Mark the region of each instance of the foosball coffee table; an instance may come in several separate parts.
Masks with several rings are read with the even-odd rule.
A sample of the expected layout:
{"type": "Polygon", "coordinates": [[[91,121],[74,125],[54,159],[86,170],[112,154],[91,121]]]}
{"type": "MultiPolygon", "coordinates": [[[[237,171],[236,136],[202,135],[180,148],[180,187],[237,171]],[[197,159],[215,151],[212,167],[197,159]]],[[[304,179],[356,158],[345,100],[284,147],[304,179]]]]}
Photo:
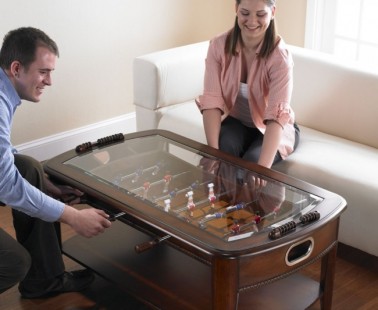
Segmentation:
{"type": "Polygon", "coordinates": [[[340,214],[346,207],[346,201],[336,194],[255,164],[247,162],[170,132],[159,130],[152,130],[124,135],[118,134],[83,144],[46,162],[45,170],[55,181],[78,188],[85,193],[83,203],[105,210],[116,222],[104,233],[90,240],[76,235],[63,243],[64,254],[84,265],[138,298],[153,309],[305,309],[319,299],[323,309],[331,309],[334,273],[340,214]],[[321,265],[318,280],[306,276],[302,271],[308,266],[317,262],[321,265]]]}

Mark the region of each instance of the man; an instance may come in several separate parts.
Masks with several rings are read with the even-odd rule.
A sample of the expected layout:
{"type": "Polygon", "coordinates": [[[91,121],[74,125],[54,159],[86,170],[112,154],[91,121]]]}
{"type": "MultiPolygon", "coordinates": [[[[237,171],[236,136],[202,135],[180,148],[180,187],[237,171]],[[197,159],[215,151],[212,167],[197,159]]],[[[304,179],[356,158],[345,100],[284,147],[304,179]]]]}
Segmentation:
{"type": "Polygon", "coordinates": [[[17,107],[21,104],[21,100],[27,100],[33,102],[39,102],[45,87],[52,85],[51,74],[55,67],[56,60],[59,55],[57,44],[41,30],[29,27],[25,27],[11,31],[5,36],[0,52],[0,201],[12,208],[13,220],[18,243],[0,228],[0,294],[20,281],[19,290],[23,298],[39,298],[61,293],[81,290],[87,287],[94,278],[92,273],[86,270],[81,270],[73,272],[65,272],[60,245],[60,230],[59,222],[69,224],[78,234],[88,237],[92,237],[102,232],[111,225],[107,215],[104,211],[91,208],[78,210],[62,202],[69,195],[78,197],[75,202],[79,201],[80,192],[72,188],[54,185],[47,179],[39,162],[27,156],[18,154],[13,148],[10,141],[10,133],[13,116],[17,107]]]}

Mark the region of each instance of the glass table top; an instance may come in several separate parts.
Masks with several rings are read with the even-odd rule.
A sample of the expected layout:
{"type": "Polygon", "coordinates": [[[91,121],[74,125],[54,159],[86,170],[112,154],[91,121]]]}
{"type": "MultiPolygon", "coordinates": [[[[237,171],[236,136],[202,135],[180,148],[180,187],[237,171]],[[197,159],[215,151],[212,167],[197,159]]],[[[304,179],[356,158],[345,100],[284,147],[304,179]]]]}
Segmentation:
{"type": "MultiPolygon", "coordinates": [[[[172,217],[204,234],[214,237],[225,243],[230,243],[262,234],[266,234],[273,229],[294,221],[298,222],[300,217],[313,211],[324,199],[311,193],[259,174],[235,163],[221,159],[161,135],[153,135],[126,139],[120,143],[94,149],[89,152],[85,152],[63,162],[64,166],[77,170],[106,186],[138,199],[151,209],[160,211],[154,214],[155,220],[167,223],[166,216],[172,217]]],[[[139,207],[129,204],[130,209],[139,207]]]]}

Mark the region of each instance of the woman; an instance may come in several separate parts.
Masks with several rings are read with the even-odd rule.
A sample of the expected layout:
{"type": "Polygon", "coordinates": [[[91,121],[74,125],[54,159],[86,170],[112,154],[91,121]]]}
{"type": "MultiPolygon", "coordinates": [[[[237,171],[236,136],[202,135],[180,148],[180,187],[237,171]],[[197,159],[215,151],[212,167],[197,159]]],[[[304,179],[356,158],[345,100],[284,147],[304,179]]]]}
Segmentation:
{"type": "Polygon", "coordinates": [[[274,164],[283,159],[293,152],[298,143],[299,137],[299,130],[294,121],[294,113],[290,106],[290,102],[292,90],[292,73],[293,63],[291,55],[285,46],[283,39],[277,35],[274,18],[276,9],[274,0],[236,0],[236,18],[234,28],[214,38],[210,44],[206,61],[204,92],[197,100],[197,104],[203,115],[204,126],[208,145],[269,168],[274,164]]]}

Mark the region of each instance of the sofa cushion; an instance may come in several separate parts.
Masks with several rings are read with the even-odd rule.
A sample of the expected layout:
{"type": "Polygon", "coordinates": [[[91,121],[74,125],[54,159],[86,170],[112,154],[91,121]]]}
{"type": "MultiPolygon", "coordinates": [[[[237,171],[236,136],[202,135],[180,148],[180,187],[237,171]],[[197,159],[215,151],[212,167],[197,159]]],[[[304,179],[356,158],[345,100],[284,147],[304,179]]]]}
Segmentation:
{"type": "Polygon", "coordinates": [[[157,129],[162,129],[167,130],[199,142],[206,144],[206,139],[203,127],[202,115],[196,105],[194,100],[190,101],[161,109],[161,118],[157,129]]]}
{"type": "Polygon", "coordinates": [[[296,151],[285,160],[274,166],[276,170],[339,194],[344,197],[349,205],[354,206],[347,209],[341,217],[340,230],[340,241],[346,244],[358,244],[369,253],[374,254],[378,253],[378,244],[376,240],[376,236],[371,234],[371,225],[363,225],[363,223],[370,223],[376,216],[378,209],[378,176],[378,167],[377,163],[378,153],[377,149],[317,131],[306,127],[300,126],[302,134],[300,143],[296,151]]]}

